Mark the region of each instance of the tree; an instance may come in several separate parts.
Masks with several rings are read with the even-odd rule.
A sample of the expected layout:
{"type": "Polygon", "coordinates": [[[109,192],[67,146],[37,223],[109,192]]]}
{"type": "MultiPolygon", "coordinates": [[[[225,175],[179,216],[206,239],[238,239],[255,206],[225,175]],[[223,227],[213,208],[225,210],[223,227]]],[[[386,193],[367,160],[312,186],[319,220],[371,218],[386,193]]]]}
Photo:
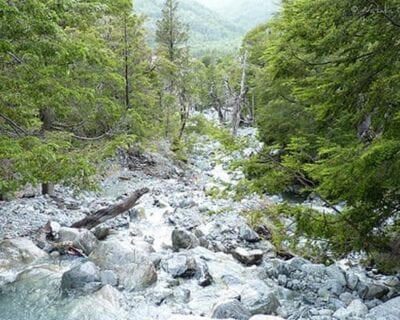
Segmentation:
{"type": "Polygon", "coordinates": [[[258,85],[254,86],[257,98],[257,116],[261,139],[266,145],[264,152],[251,162],[248,168],[249,177],[255,178],[255,184],[263,191],[284,191],[296,184],[305,192],[316,192],[329,207],[344,202],[347,206],[342,210],[336,210],[336,214],[324,216],[317,212],[296,214],[299,229],[316,238],[323,236],[330,240],[331,248],[340,254],[355,250],[365,250],[373,255],[377,252],[392,254],[399,249],[394,245],[399,237],[399,172],[400,133],[398,124],[400,105],[398,73],[400,62],[395,43],[399,42],[399,12],[382,8],[396,8],[396,1],[337,1],[333,3],[327,0],[317,1],[295,0],[284,2],[283,13],[268,25],[268,32],[257,31],[263,44],[263,52],[260,56],[260,44],[253,46],[252,56],[257,57],[256,62],[260,68],[258,85]]]}
{"type": "MultiPolygon", "coordinates": [[[[53,183],[70,184],[77,188],[91,186],[97,160],[119,145],[126,145],[141,134],[132,120],[143,114],[143,110],[126,111],[126,80],[121,71],[121,59],[112,49],[104,31],[111,26],[111,22],[120,21],[126,18],[127,25],[140,34],[141,26],[140,19],[131,16],[132,4],[127,0],[113,1],[105,0],[89,1],[55,1],[29,0],[25,1],[0,1],[0,25],[1,29],[0,52],[0,194],[15,191],[28,183],[32,184],[43,183],[43,192],[49,192],[53,183]]],[[[142,56],[137,73],[129,70],[129,77],[137,76],[143,89],[152,81],[153,73],[145,69],[145,55],[142,56]]],[[[145,40],[135,34],[133,47],[140,48],[145,40]]],[[[130,39],[121,37],[128,47],[130,39]]],[[[131,65],[138,61],[132,59],[131,65]]]]}
{"type": "Polygon", "coordinates": [[[179,104],[180,128],[178,136],[181,138],[189,115],[189,107],[186,87],[184,81],[189,71],[189,50],[187,44],[189,37],[187,31],[187,26],[180,21],[178,14],[179,1],[175,0],[166,0],[162,10],[162,18],[157,22],[156,41],[158,45],[159,53],[164,59],[165,65],[162,71],[165,77],[166,89],[168,93],[166,104],[167,108],[167,121],[166,128],[167,136],[170,129],[171,118],[174,112],[176,102],[179,104]]]}

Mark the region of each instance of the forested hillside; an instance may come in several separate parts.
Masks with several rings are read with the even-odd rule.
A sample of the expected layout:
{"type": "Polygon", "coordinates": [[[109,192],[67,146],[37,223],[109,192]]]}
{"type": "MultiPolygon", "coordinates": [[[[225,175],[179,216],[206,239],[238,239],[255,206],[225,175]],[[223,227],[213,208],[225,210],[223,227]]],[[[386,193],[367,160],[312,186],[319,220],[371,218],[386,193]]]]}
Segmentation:
{"type": "Polygon", "coordinates": [[[263,23],[270,19],[279,9],[281,0],[210,0],[196,0],[200,3],[216,12],[225,19],[233,23],[240,28],[247,31],[261,23],[263,23]]]}
{"type": "MultiPolygon", "coordinates": [[[[195,0],[181,1],[178,12],[183,22],[187,24],[190,35],[189,43],[193,52],[197,55],[201,55],[207,52],[214,50],[226,53],[239,49],[241,39],[246,30],[242,26],[235,23],[225,17],[201,5],[195,0]]],[[[154,44],[154,33],[156,29],[156,22],[161,16],[161,9],[164,0],[138,0],[133,3],[136,11],[144,14],[147,18],[145,24],[148,31],[150,43],[154,44]]]]}

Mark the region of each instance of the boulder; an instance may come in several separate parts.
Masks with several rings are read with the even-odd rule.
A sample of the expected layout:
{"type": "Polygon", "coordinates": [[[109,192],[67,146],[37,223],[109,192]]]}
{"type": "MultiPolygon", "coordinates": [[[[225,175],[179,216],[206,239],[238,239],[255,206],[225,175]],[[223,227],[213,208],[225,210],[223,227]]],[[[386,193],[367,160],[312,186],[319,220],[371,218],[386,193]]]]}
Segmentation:
{"type": "Polygon", "coordinates": [[[245,224],[239,228],[239,237],[244,240],[248,242],[252,243],[260,241],[260,238],[258,234],[252,229],[247,225],[245,224]]]}
{"type": "Polygon", "coordinates": [[[172,256],[162,264],[162,268],[174,278],[182,277],[183,278],[189,278],[194,276],[196,272],[197,266],[195,259],[191,256],[183,253],[179,253],[172,256]]]}
{"type": "Polygon", "coordinates": [[[63,242],[72,242],[73,246],[83,251],[87,256],[91,253],[97,245],[98,241],[95,235],[90,231],[86,229],[79,229],[73,228],[61,227],[58,232],[58,240],[56,241],[63,242]]]}
{"type": "Polygon", "coordinates": [[[100,243],[91,254],[89,257],[97,265],[104,270],[111,270],[115,272],[119,279],[120,285],[124,286],[127,290],[140,290],[148,287],[157,281],[157,274],[154,266],[146,254],[134,248],[129,243],[116,240],[109,240],[100,243]]]}
{"type": "Polygon", "coordinates": [[[4,240],[0,242],[0,273],[13,269],[15,269],[29,265],[37,262],[48,257],[47,253],[42,250],[35,245],[30,239],[24,238],[16,238],[18,239],[4,240]]]}
{"type": "Polygon", "coordinates": [[[179,251],[179,249],[190,249],[198,246],[199,245],[199,241],[196,237],[195,235],[188,231],[183,229],[175,229],[172,233],[172,244],[173,248],[175,251],[179,251]]]}
{"type": "Polygon", "coordinates": [[[61,288],[64,293],[85,294],[91,293],[96,291],[101,288],[102,284],[100,278],[100,272],[97,266],[92,262],[88,261],[79,265],[64,273],[62,277],[61,284],[61,288]]]}
{"type": "Polygon", "coordinates": [[[332,265],[326,268],[326,273],[329,278],[336,281],[342,286],[346,286],[347,282],[345,276],[345,275],[341,268],[335,265],[332,265]]]}
{"type": "Polygon", "coordinates": [[[254,265],[258,265],[262,263],[263,256],[263,252],[260,250],[247,250],[243,248],[237,247],[232,253],[233,256],[239,261],[244,264],[248,266],[254,265]]]}
{"type": "Polygon", "coordinates": [[[217,303],[213,309],[212,316],[213,319],[227,319],[232,318],[238,320],[249,320],[252,316],[250,312],[245,308],[241,302],[235,299],[231,300],[229,300],[218,303],[217,303]]]}
{"type": "Polygon", "coordinates": [[[83,299],[74,299],[63,308],[63,315],[62,319],[67,320],[80,320],[85,319],[108,320],[128,320],[128,315],[125,309],[124,299],[122,294],[117,290],[111,286],[106,285],[98,291],[92,294],[87,296],[83,299]]]}
{"type": "Polygon", "coordinates": [[[118,286],[119,282],[119,280],[117,274],[113,271],[109,270],[105,270],[100,272],[100,276],[101,282],[103,285],[110,285],[115,287],[118,286]]]}
{"type": "Polygon", "coordinates": [[[396,297],[370,310],[369,315],[368,313],[367,319],[382,320],[399,320],[400,318],[400,297],[396,297]]]}
{"type": "Polygon", "coordinates": [[[357,299],[357,300],[352,301],[348,307],[346,308],[343,307],[338,309],[333,315],[333,317],[338,319],[343,320],[358,318],[364,319],[368,312],[368,308],[362,301],[357,299]]]}
{"type": "Polygon", "coordinates": [[[278,308],[280,304],[277,298],[270,288],[263,282],[255,280],[247,283],[243,288],[240,293],[242,303],[247,310],[249,310],[252,315],[261,314],[270,314],[275,313],[278,308]]]}

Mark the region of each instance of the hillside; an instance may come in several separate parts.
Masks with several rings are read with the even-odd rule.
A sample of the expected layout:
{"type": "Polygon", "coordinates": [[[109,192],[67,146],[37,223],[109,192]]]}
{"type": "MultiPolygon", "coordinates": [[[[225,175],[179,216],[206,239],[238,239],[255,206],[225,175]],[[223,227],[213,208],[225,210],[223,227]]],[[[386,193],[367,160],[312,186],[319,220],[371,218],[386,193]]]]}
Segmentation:
{"type": "MultiPolygon", "coordinates": [[[[241,39],[246,30],[223,18],[217,13],[193,0],[186,0],[180,2],[180,15],[183,21],[189,25],[190,29],[190,45],[195,55],[200,55],[206,51],[213,50],[226,52],[228,47],[230,49],[239,47],[241,39]]],[[[146,25],[150,35],[150,42],[153,42],[153,36],[155,32],[156,21],[161,17],[161,10],[164,0],[138,0],[134,2],[135,10],[147,16],[147,20],[146,25]]]]}
{"type": "Polygon", "coordinates": [[[196,0],[204,6],[216,12],[238,27],[247,31],[259,24],[264,22],[270,18],[273,14],[279,10],[280,0],[221,0],[217,1],[213,0],[196,0]]]}

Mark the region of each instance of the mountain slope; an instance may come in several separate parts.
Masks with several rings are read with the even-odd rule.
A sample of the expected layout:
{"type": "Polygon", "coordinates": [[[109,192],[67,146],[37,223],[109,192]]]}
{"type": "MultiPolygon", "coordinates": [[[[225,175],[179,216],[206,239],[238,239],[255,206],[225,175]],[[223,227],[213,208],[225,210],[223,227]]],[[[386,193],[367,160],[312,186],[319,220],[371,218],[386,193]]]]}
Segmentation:
{"type": "MultiPolygon", "coordinates": [[[[202,5],[194,0],[185,0],[180,2],[179,14],[182,20],[189,25],[190,33],[190,44],[195,54],[199,55],[208,50],[227,51],[227,48],[233,49],[239,47],[241,39],[246,30],[239,27],[228,20],[223,19],[220,15],[202,5]]],[[[161,9],[165,0],[136,0],[134,4],[136,12],[141,13],[147,16],[147,20],[146,25],[151,35],[151,41],[154,41],[154,35],[156,27],[156,22],[161,16],[161,9]]]]}
{"type": "Polygon", "coordinates": [[[272,15],[279,10],[281,0],[196,0],[202,5],[216,12],[233,23],[238,27],[247,31],[259,24],[264,22],[271,18],[272,15]]]}

